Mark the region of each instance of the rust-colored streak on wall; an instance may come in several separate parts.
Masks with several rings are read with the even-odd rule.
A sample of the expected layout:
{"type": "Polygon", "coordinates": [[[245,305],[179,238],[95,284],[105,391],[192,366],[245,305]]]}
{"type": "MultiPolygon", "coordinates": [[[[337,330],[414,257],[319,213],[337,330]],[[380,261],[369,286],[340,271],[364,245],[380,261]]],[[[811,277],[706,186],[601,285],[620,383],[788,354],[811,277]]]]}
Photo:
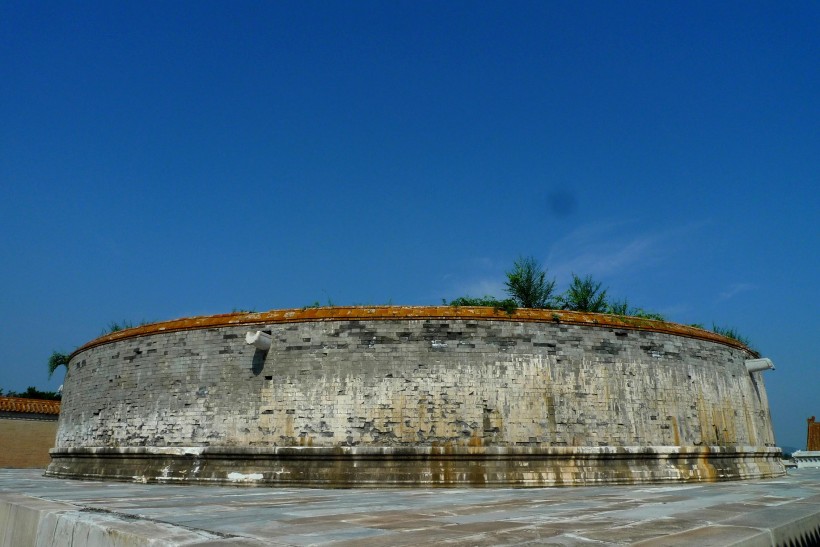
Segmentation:
{"type": "Polygon", "coordinates": [[[806,451],[820,451],[820,422],[815,422],[815,417],[813,416],[807,420],[808,424],[807,443],[806,451]]]}
{"type": "Polygon", "coordinates": [[[12,419],[0,417],[0,468],[46,468],[50,461],[49,450],[54,447],[58,422],[54,420],[42,420],[12,419]]]}
{"type": "Polygon", "coordinates": [[[481,319],[498,321],[541,322],[616,328],[664,333],[711,341],[745,350],[757,357],[757,354],[739,342],[706,330],[678,324],[635,317],[545,309],[518,309],[511,313],[490,307],[421,306],[352,306],[279,310],[255,313],[240,312],[236,313],[184,318],[145,325],[115,332],[98,338],[87,343],[73,352],[71,358],[85,350],[110,342],[130,338],[179,331],[243,325],[331,321],[433,319],[481,319]]]}

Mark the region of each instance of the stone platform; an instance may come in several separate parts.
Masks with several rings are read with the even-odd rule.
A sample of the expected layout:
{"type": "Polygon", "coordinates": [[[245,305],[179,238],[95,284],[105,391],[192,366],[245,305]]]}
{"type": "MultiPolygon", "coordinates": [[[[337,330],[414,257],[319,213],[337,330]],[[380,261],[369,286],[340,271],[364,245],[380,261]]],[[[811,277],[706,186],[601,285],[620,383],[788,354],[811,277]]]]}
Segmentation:
{"type": "Polygon", "coordinates": [[[786,545],[820,545],[820,469],[794,469],[785,477],[764,480],[656,486],[646,485],[564,488],[508,489],[335,489],[208,487],[64,480],[43,477],[40,470],[0,470],[0,547],[53,546],[233,545],[246,546],[279,545],[539,545],[716,545],[755,546],[786,545]]]}

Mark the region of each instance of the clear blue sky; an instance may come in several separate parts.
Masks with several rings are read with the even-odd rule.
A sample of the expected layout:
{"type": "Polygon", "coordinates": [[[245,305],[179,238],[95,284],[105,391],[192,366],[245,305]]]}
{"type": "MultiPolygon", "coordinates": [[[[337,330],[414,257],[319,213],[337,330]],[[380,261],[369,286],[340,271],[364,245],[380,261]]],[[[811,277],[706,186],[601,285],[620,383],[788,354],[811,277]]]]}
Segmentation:
{"type": "Polygon", "coordinates": [[[564,289],[572,272],[596,276],[612,294],[681,322],[734,326],[778,366],[765,374],[779,444],[803,448],[806,417],[820,414],[818,287],[820,138],[820,5],[816,2],[40,2],[7,0],[0,3],[0,247],[2,258],[0,388],[58,388],[63,372],[48,380],[45,362],[53,350],[69,351],[95,337],[112,321],[163,320],[192,315],[305,306],[317,300],[339,304],[433,304],[462,295],[503,294],[504,272],[520,254],[538,257],[564,289]]]}

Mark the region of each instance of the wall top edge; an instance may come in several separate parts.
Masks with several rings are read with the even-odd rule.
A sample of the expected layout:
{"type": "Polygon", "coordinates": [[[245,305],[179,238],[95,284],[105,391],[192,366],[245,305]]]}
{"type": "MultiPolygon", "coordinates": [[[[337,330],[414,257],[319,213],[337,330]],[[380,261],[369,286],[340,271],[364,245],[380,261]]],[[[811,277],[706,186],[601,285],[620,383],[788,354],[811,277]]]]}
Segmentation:
{"type": "Polygon", "coordinates": [[[560,310],[520,308],[511,313],[490,307],[444,306],[358,306],[271,310],[264,312],[243,312],[182,318],[143,325],[110,333],[90,341],[74,351],[70,357],[97,346],[131,338],[180,331],[225,327],[329,321],[408,320],[478,320],[547,323],[638,330],[676,335],[715,342],[746,351],[755,356],[759,355],[736,340],[699,328],[668,322],[628,316],[560,310]]]}

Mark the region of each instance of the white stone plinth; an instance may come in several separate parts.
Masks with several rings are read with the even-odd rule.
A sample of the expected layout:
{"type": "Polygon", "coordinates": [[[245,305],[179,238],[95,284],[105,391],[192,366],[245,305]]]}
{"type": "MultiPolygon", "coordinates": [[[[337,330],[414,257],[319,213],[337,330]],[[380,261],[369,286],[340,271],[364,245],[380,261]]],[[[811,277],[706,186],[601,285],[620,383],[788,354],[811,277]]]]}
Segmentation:
{"type": "Polygon", "coordinates": [[[798,468],[820,468],[820,451],[797,451],[792,454],[792,457],[798,468]]]}

